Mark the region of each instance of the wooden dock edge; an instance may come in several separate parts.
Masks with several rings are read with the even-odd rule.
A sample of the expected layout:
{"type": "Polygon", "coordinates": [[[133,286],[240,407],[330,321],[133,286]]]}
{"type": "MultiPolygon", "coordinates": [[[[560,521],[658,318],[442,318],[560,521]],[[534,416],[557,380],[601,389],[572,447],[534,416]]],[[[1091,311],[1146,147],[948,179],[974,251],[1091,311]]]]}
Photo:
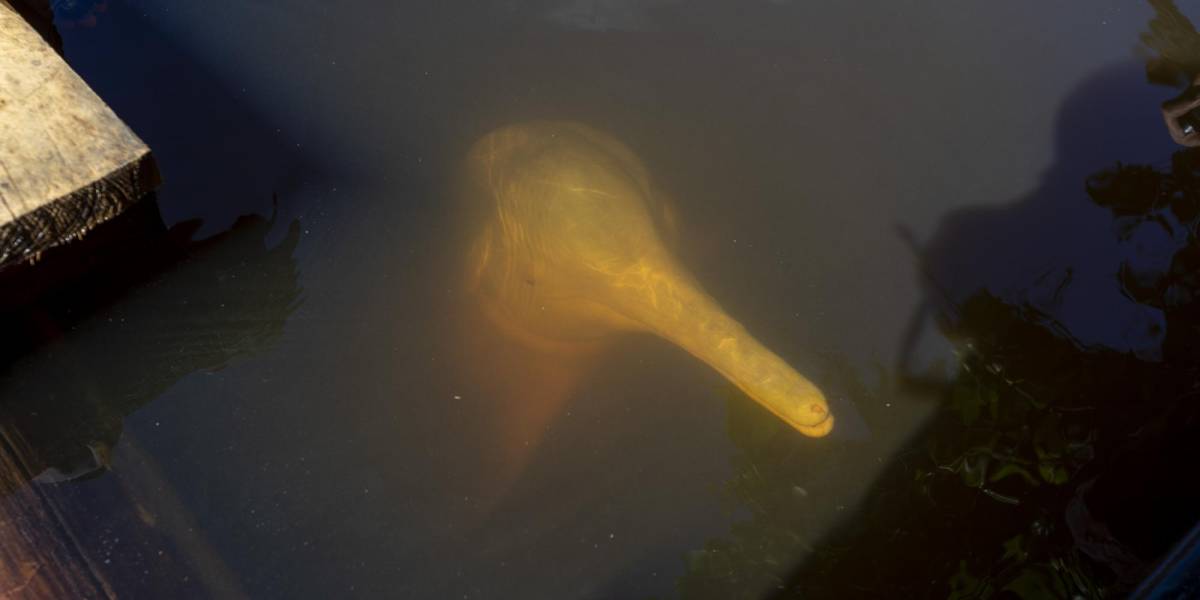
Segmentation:
{"type": "Polygon", "coordinates": [[[0,268],[18,262],[35,262],[41,253],[57,245],[77,239],[95,227],[118,215],[157,188],[161,181],[155,162],[148,151],[139,158],[120,167],[106,176],[56,199],[0,227],[0,268]]]}
{"type": "Polygon", "coordinates": [[[32,263],[47,249],[77,239],[98,225],[119,214],[158,187],[161,178],[149,149],[60,57],[9,0],[0,1],[0,105],[0,270],[21,263],[32,263]]]}

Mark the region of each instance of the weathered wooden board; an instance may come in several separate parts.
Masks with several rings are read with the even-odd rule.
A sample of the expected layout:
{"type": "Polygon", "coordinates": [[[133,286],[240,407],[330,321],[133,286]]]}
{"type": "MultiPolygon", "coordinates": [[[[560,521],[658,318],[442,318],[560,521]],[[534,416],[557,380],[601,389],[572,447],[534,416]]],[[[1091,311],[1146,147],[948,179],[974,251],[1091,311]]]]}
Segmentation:
{"type": "Polygon", "coordinates": [[[0,269],[15,262],[34,260],[41,251],[75,238],[123,211],[159,184],[159,174],[147,147],[8,4],[0,4],[0,269]]]}
{"type": "Polygon", "coordinates": [[[0,0],[0,5],[5,5],[14,10],[25,19],[44,40],[60,54],[62,54],[62,39],[57,30],[54,23],[54,14],[51,0],[0,0]]]}

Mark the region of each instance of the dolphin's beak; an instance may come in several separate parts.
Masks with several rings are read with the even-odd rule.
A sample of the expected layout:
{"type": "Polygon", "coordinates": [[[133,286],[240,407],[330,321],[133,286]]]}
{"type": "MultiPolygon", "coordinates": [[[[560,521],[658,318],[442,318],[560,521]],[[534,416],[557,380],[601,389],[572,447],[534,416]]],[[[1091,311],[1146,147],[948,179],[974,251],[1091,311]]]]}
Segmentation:
{"type": "Polygon", "coordinates": [[[832,430],[834,421],[824,394],[810,381],[757,341],[745,328],[732,318],[709,296],[702,291],[690,276],[664,252],[640,262],[635,268],[611,274],[613,309],[647,329],[676,344],[714,368],[752,398],[804,435],[821,438],[832,430]]]}

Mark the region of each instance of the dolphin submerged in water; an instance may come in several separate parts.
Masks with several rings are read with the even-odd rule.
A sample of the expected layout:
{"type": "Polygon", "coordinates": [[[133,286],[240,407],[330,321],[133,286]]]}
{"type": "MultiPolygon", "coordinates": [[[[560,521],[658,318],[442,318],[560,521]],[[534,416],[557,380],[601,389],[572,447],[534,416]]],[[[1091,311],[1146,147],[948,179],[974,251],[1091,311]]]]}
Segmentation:
{"type": "Polygon", "coordinates": [[[758,403],[803,434],[818,438],[831,432],[834,422],[823,393],[809,380],[760,343],[710,297],[668,249],[661,236],[670,226],[660,194],[653,187],[646,168],[631,150],[611,136],[587,126],[568,122],[533,122],[504,127],[481,138],[470,150],[466,164],[466,200],[477,216],[467,269],[468,285],[491,322],[523,345],[551,352],[600,342],[622,332],[649,332],[672,342],[714,368],[758,403]]]}

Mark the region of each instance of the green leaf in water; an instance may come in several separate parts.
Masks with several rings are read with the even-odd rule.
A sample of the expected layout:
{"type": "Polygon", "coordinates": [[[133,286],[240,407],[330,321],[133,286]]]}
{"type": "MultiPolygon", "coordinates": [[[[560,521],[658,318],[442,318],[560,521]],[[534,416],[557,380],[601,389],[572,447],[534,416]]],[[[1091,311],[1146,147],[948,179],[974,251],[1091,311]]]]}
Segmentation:
{"type": "Polygon", "coordinates": [[[1031,485],[1036,486],[1040,483],[1028,470],[1021,466],[1013,463],[1009,463],[996,470],[988,481],[995,482],[1005,479],[1010,476],[1015,475],[1019,476],[1031,485]]]}
{"type": "Polygon", "coordinates": [[[1003,547],[1005,551],[1001,560],[1013,559],[1019,562],[1025,560],[1028,556],[1028,551],[1025,546],[1025,538],[1024,534],[1019,534],[1004,542],[1003,547]]]}
{"type": "Polygon", "coordinates": [[[1067,589],[1061,580],[1046,569],[1034,567],[1028,567],[1021,571],[1019,575],[1010,582],[1004,589],[1023,599],[1063,598],[1067,597],[1067,589]]]}
{"type": "Polygon", "coordinates": [[[1069,479],[1069,474],[1066,468],[1062,465],[1047,462],[1043,462],[1038,464],[1039,473],[1046,482],[1056,485],[1066,484],[1069,479]]]}

